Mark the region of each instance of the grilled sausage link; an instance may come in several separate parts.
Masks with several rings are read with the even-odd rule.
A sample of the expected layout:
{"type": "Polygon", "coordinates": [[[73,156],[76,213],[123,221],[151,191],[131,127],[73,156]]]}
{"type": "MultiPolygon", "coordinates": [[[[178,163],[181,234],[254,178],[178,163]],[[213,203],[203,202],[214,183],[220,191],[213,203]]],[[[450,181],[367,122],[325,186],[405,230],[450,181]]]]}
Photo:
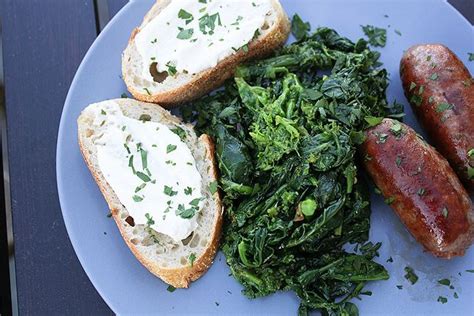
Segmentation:
{"type": "Polygon", "coordinates": [[[364,166],[385,198],[417,241],[421,243],[427,251],[438,257],[449,259],[454,256],[462,256],[474,239],[474,207],[466,191],[448,163],[434,148],[429,145],[412,129],[406,125],[390,119],[384,119],[382,123],[366,131],[366,141],[361,145],[360,149],[363,159],[364,166]]]}
{"type": "Polygon", "coordinates": [[[412,106],[413,110],[435,146],[439,151],[450,163],[469,191],[474,192],[474,80],[468,70],[453,52],[443,45],[435,44],[431,45],[420,45],[412,47],[405,53],[401,61],[400,74],[405,93],[412,106]]]}

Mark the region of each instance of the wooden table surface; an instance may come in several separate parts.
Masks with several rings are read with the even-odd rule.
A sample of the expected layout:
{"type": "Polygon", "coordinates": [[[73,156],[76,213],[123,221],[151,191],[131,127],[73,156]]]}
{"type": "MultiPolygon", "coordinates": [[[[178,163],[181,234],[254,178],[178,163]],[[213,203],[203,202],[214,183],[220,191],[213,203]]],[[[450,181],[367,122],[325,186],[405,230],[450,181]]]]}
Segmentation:
{"type": "MultiPolygon", "coordinates": [[[[111,314],[112,312],[98,294],[85,274],[70,244],[61,213],[57,194],[55,168],[56,141],[59,121],[67,91],[77,68],[87,50],[103,27],[125,4],[128,0],[0,0],[3,50],[4,99],[7,127],[7,141],[2,141],[7,152],[4,156],[4,175],[6,187],[6,210],[11,214],[14,245],[14,264],[11,268],[13,312],[21,315],[28,314],[54,315],[111,314]]],[[[472,23],[474,19],[474,0],[450,0],[472,23]]],[[[3,299],[0,311],[8,314],[8,304],[3,299]]],[[[3,275],[0,279],[5,289],[7,279],[3,275]]],[[[4,251],[1,258],[6,258],[4,251]]]]}

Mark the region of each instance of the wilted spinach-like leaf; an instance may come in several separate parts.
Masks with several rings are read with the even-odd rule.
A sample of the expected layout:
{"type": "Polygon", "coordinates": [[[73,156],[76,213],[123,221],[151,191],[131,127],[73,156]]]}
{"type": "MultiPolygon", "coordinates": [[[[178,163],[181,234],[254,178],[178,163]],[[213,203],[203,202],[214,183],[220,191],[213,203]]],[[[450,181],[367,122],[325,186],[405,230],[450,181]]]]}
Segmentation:
{"type": "Polygon", "coordinates": [[[249,176],[252,174],[253,168],[248,151],[245,145],[232,135],[222,126],[217,126],[216,151],[221,172],[225,174],[226,177],[237,183],[249,183],[249,176]]]}
{"type": "Polygon", "coordinates": [[[310,22],[303,22],[303,20],[296,13],[293,17],[291,25],[291,31],[297,40],[301,40],[302,39],[309,34],[311,27],[309,23],[310,22]]]}
{"type": "Polygon", "coordinates": [[[369,39],[369,43],[374,46],[384,47],[386,43],[387,36],[386,33],[387,33],[385,29],[376,27],[371,25],[365,25],[367,26],[362,26],[362,28],[365,34],[368,38],[369,39]]]}

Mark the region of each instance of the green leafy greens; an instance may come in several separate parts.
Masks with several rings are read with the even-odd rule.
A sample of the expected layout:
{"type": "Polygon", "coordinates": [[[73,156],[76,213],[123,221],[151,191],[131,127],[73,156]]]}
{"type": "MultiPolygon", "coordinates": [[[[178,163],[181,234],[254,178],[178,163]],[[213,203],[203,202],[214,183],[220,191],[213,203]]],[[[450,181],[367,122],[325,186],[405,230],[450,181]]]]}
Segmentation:
{"type": "Polygon", "coordinates": [[[203,98],[184,110],[183,115],[187,121],[195,121],[198,132],[210,134],[216,142],[216,152],[221,174],[219,186],[225,194],[226,219],[222,248],[233,276],[244,286],[244,294],[252,298],[264,296],[282,290],[293,290],[302,301],[298,312],[303,316],[314,309],[321,310],[324,315],[358,315],[357,307],[349,300],[360,295],[367,281],[389,279],[388,273],[383,266],[373,261],[381,244],[367,243],[370,224],[370,208],[368,191],[355,163],[356,146],[364,140],[363,129],[379,123],[381,117],[399,117],[403,109],[397,104],[391,106],[387,103],[385,92],[388,85],[387,72],[379,67],[379,53],[370,50],[366,41],[362,39],[354,43],[328,28],[320,28],[313,34],[308,34],[306,25],[299,18],[292,23],[300,40],[282,49],[273,57],[237,68],[235,80],[227,83],[225,88],[203,98]],[[343,246],[350,243],[360,244],[358,253],[351,253],[344,250],[343,246]]]}
{"type": "Polygon", "coordinates": [[[380,28],[371,25],[367,25],[365,26],[361,26],[363,30],[363,31],[368,38],[369,39],[369,43],[373,46],[383,47],[386,45],[387,35],[386,29],[380,28]]]}

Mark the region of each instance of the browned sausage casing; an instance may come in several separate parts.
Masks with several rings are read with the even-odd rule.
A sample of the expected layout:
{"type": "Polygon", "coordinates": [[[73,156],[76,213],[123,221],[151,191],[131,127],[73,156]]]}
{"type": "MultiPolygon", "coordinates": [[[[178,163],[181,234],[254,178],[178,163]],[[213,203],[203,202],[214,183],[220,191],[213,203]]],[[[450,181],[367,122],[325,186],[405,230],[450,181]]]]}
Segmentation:
{"type": "Polygon", "coordinates": [[[430,45],[420,45],[412,47],[405,53],[401,61],[400,72],[405,94],[410,102],[415,113],[437,149],[450,163],[465,185],[468,190],[474,192],[474,81],[468,70],[453,52],[443,45],[434,44],[430,45]]]}
{"type": "Polygon", "coordinates": [[[360,149],[366,169],[385,198],[417,241],[421,243],[426,250],[439,257],[446,258],[463,255],[474,239],[474,211],[472,203],[467,193],[449,164],[434,148],[429,145],[412,129],[406,125],[390,119],[384,119],[382,123],[366,131],[366,140],[360,149]]]}

